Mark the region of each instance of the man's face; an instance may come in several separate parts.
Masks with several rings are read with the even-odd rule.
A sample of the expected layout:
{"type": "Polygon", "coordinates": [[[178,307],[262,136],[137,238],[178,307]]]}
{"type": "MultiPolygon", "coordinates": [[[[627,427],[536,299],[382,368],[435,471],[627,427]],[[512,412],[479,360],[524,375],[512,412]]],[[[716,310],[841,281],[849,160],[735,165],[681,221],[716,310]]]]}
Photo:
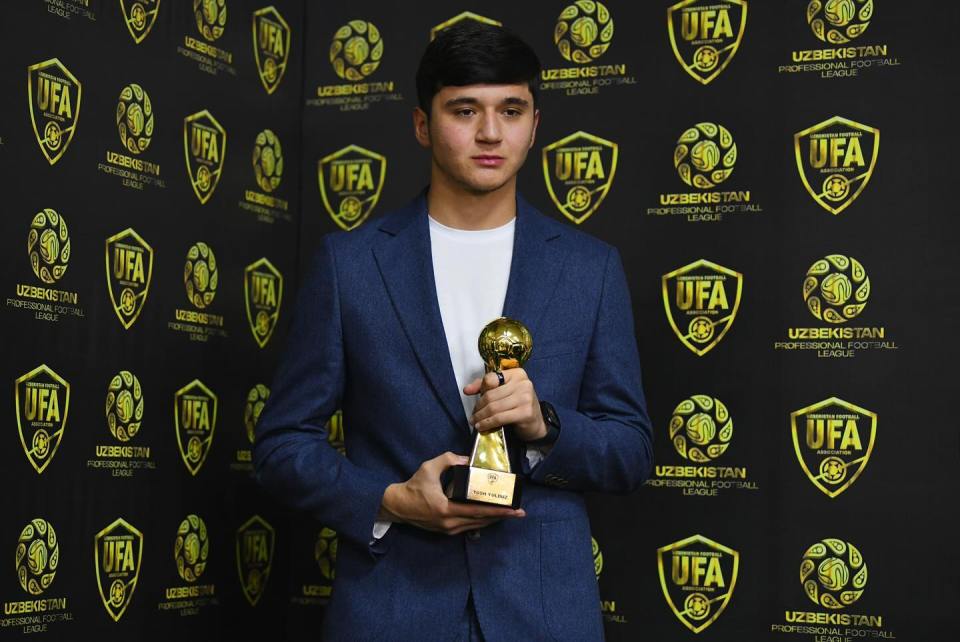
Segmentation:
{"type": "Polygon", "coordinates": [[[429,121],[420,109],[415,112],[415,127],[418,140],[423,146],[431,149],[435,167],[453,182],[471,192],[480,194],[495,191],[514,179],[533,144],[540,113],[534,109],[533,98],[526,83],[504,85],[482,84],[457,87],[444,87],[434,96],[429,121]]]}

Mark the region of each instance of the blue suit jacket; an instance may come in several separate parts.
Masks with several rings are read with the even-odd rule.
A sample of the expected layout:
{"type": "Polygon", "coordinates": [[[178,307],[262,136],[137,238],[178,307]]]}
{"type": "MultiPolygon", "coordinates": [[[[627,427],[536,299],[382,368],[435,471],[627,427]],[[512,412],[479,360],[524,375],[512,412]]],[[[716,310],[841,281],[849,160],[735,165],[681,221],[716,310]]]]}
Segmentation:
{"type": "Polygon", "coordinates": [[[446,451],[469,455],[473,443],[449,356],[435,289],[425,197],[351,232],[325,235],[301,286],[285,352],[257,427],[254,458],[258,479],[274,495],[337,530],[340,541],[333,594],[324,621],[324,640],[453,640],[471,590],[484,637],[490,641],[526,639],[601,640],[603,632],[583,491],[629,492],[641,487],[652,465],[651,431],[644,401],[630,298],[619,254],[608,244],[547,218],[518,197],[514,250],[503,314],[526,323],[535,341],[531,358],[524,366],[540,398],[552,402],[561,420],[561,435],[546,458],[531,470],[518,449],[513,455],[524,478],[523,505],[528,516],[495,523],[472,536],[446,536],[395,523],[384,538],[371,547],[372,528],[387,484],[408,480],[422,462],[446,451]],[[344,415],[346,458],[328,444],[324,423],[340,407],[344,415]]]}

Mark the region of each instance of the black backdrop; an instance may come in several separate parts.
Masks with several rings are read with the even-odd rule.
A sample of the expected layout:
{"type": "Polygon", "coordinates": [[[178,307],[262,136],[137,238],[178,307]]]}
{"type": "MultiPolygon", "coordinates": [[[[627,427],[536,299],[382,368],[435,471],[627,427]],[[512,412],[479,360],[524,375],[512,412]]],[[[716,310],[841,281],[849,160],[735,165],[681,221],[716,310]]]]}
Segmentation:
{"type": "MultiPolygon", "coordinates": [[[[200,3],[200,22],[191,2],[31,0],[0,9],[0,174],[3,184],[2,314],[6,433],[0,461],[7,498],[0,538],[10,565],[0,575],[0,635],[68,640],[106,633],[143,639],[315,639],[331,584],[336,535],[307,518],[282,512],[249,478],[247,427],[282,345],[301,262],[325,232],[354,227],[411,198],[426,181],[428,161],[411,136],[414,68],[432,29],[466,10],[509,26],[535,46],[546,70],[540,132],[520,180],[521,192],[542,211],[618,246],[628,273],[656,443],[657,471],[647,488],[635,496],[589,498],[603,610],[609,639],[681,640],[695,636],[718,640],[948,639],[958,594],[954,496],[959,444],[949,408],[956,389],[956,225],[952,206],[955,79],[951,53],[959,17],[953,5],[854,0],[824,3],[720,0],[671,2],[392,3],[349,5],[276,1],[273,7],[237,0],[200,3]],[[865,157],[819,198],[826,174],[809,166],[809,139],[793,136],[838,116],[817,141],[858,139],[865,157]],[[149,286],[111,277],[117,235],[130,227],[153,252],[149,286]],[[720,283],[729,305],[695,315],[676,308],[675,272],[704,259],[683,284],[720,283]],[[826,453],[805,446],[807,414],[856,422],[856,436],[826,453]],[[118,102],[130,83],[146,91],[151,107],[124,121],[148,146],[135,154],[118,136],[118,102]],[[556,151],[596,153],[602,172],[564,183],[556,170],[556,151]],[[682,134],[690,137],[676,164],[733,171],[712,188],[686,184],[673,159],[682,134]],[[216,121],[196,141],[226,143],[222,164],[205,147],[192,150],[193,116],[206,110],[216,121]],[[847,44],[818,39],[817,20],[860,26],[847,44]],[[803,283],[812,269],[810,297],[851,318],[834,323],[810,312],[803,283]],[[710,21],[712,33],[690,45],[683,38],[683,17],[710,21]],[[190,152],[199,151],[217,179],[210,190],[191,186],[200,164],[190,152]],[[815,338],[826,329],[862,328],[863,339],[815,338]],[[183,266],[196,243],[187,280],[212,301],[188,299],[183,266]],[[717,194],[730,209],[690,202],[689,194],[717,194]],[[554,33],[591,59],[565,60],[554,33]],[[111,434],[108,413],[131,431],[143,401],[137,433],[111,434]],[[827,256],[853,257],[869,277],[869,292],[857,270],[827,256]],[[104,558],[117,551],[129,563],[110,575],[104,558]],[[594,191],[588,204],[565,195],[578,184],[594,191]],[[259,184],[251,157],[280,184],[259,184]],[[283,166],[262,156],[279,139],[283,166]],[[270,77],[269,57],[278,59],[283,75],[270,77]],[[54,98],[55,117],[42,112],[45,98],[54,98]]],[[[350,419],[337,416],[330,435],[340,445],[350,419]]]]}

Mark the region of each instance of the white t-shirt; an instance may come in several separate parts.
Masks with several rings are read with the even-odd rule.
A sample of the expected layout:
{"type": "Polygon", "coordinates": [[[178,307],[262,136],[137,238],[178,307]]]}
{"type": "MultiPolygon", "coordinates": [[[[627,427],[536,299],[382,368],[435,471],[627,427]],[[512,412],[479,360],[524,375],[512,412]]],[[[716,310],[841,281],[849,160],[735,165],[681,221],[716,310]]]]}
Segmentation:
{"type": "Polygon", "coordinates": [[[468,396],[463,393],[463,386],[484,375],[484,365],[478,350],[478,336],[486,324],[502,315],[511,266],[516,218],[497,228],[476,231],[450,228],[429,217],[432,257],[438,301],[451,360],[466,417],[471,417],[479,395],[468,396]]]}

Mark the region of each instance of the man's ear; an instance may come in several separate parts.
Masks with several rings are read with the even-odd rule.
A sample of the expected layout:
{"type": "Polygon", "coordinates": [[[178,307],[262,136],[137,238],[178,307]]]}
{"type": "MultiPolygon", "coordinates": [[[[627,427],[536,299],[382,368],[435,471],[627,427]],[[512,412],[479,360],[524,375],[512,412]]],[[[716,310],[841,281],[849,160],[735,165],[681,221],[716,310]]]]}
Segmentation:
{"type": "Polygon", "coordinates": [[[422,108],[416,106],[413,112],[413,121],[415,137],[420,145],[425,148],[429,148],[431,143],[430,139],[429,124],[429,118],[422,108]]]}
{"type": "Polygon", "coordinates": [[[532,149],[535,142],[536,133],[538,126],[540,122],[541,113],[539,109],[535,109],[533,117],[533,126],[531,132],[530,142],[527,150],[532,149]]]}

